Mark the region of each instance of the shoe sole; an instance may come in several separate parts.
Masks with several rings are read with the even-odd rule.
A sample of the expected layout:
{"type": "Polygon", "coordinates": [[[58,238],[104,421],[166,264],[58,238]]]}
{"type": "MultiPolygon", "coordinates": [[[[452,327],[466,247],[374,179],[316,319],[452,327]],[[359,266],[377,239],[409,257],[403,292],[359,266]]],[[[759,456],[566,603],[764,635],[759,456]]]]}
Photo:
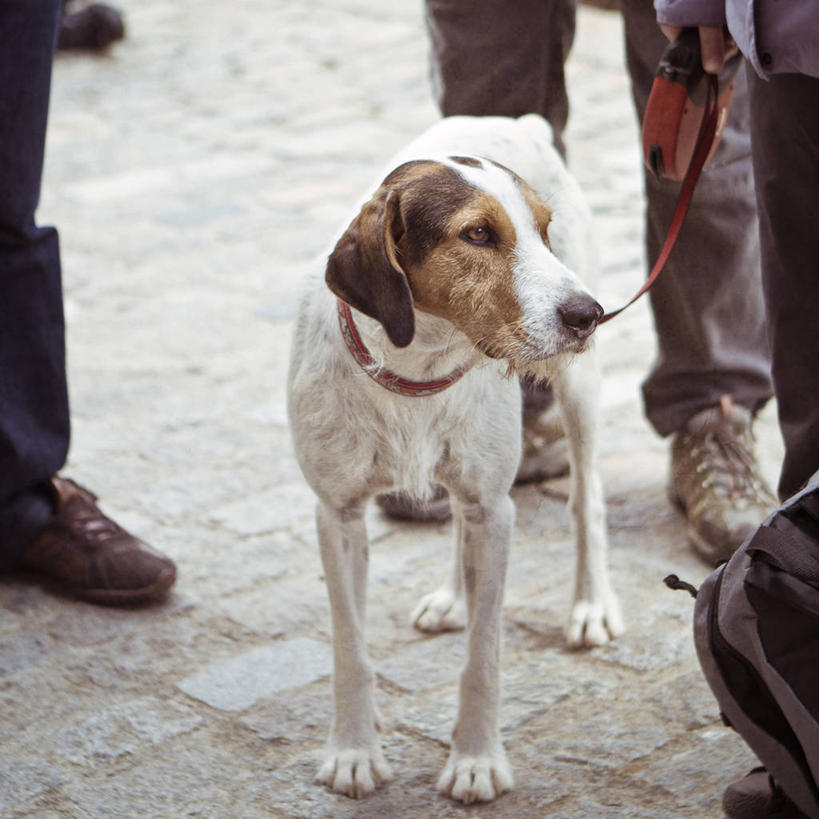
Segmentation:
{"type": "Polygon", "coordinates": [[[156,600],[164,596],[173,585],[176,579],[176,573],[174,569],[168,568],[161,571],[155,582],[149,586],[136,589],[75,589],[69,590],[76,598],[97,604],[110,605],[126,605],[143,603],[156,600]]]}

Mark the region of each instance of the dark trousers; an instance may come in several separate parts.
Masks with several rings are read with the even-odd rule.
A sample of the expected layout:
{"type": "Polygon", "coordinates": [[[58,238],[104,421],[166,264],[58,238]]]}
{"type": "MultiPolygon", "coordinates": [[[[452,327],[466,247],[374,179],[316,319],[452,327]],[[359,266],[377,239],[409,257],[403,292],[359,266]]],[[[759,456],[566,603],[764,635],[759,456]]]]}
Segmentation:
{"type": "Polygon", "coordinates": [[[52,64],[61,4],[60,0],[0,0],[0,568],[11,568],[17,561],[24,545],[35,536],[51,509],[40,485],[64,465],[69,442],[69,417],[66,385],[64,331],[58,237],[54,228],[38,228],[33,220],[40,192],[52,64]]]}
{"type": "Polygon", "coordinates": [[[778,489],[784,499],[798,491],[819,467],[819,217],[819,78],[796,74],[776,74],[765,82],[748,66],[753,163],[759,213],[762,272],[772,356],[772,367],[780,424],[786,452],[778,489]]]}

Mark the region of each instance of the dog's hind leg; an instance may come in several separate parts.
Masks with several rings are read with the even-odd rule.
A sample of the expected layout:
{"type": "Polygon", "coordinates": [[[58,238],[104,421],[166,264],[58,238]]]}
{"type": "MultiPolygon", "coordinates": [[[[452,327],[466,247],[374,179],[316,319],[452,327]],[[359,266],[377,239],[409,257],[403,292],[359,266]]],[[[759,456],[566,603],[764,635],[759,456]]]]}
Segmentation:
{"type": "Polygon", "coordinates": [[[368,559],[368,544],[362,506],[340,510],[319,501],[317,516],[319,545],[330,601],[333,636],[334,668],[333,675],[334,717],[322,764],[317,775],[318,782],[354,798],[363,796],[391,777],[391,771],[383,755],[377,735],[374,673],[367,654],[364,632],[368,559]]]}
{"type": "Polygon", "coordinates": [[[422,632],[436,632],[461,629],[466,625],[466,605],[463,589],[462,543],[463,529],[461,522],[460,507],[454,497],[450,496],[454,522],[454,535],[450,569],[445,582],[438,588],[422,597],[410,616],[410,620],[413,626],[422,632]]]}
{"type": "Polygon", "coordinates": [[[499,723],[501,628],[501,612],[506,569],[514,519],[514,505],[507,494],[496,501],[464,505],[462,515],[462,568],[468,616],[467,639],[467,660],[461,675],[458,714],[453,734],[452,750],[438,783],[440,790],[465,803],[491,800],[513,786],[512,773],[500,738],[499,723]]]}
{"type": "Polygon", "coordinates": [[[552,382],[559,401],[563,424],[568,438],[571,468],[570,477],[570,509],[577,551],[574,599],[566,634],[567,642],[573,647],[600,645],[621,634],[624,629],[618,600],[610,585],[608,566],[608,543],[603,489],[596,462],[596,447],[599,381],[599,374],[592,350],[571,362],[552,382]]]}

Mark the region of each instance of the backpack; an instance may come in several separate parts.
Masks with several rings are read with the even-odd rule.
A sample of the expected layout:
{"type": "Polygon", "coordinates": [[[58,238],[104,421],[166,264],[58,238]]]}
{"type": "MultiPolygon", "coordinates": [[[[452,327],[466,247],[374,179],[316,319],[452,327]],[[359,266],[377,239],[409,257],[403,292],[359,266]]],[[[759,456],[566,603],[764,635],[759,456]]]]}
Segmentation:
{"type": "Polygon", "coordinates": [[[802,490],[771,515],[728,561],[711,574],[697,593],[694,616],[694,634],[697,653],[706,678],[720,706],[724,720],[740,734],[788,796],[810,818],[819,816],[819,611],[819,471],[802,490]]]}

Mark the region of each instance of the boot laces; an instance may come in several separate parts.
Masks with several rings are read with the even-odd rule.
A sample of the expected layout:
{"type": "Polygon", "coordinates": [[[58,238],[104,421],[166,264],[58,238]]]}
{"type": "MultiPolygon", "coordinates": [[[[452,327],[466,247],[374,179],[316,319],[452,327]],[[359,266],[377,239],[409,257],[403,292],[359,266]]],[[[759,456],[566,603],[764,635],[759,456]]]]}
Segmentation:
{"type": "Polygon", "coordinates": [[[751,502],[770,502],[769,491],[758,471],[758,467],[752,452],[752,438],[749,431],[737,436],[724,424],[700,433],[692,433],[688,435],[690,446],[690,456],[695,463],[694,472],[703,476],[699,484],[702,490],[709,490],[718,496],[729,499],[733,502],[744,500],[751,502]]]}

